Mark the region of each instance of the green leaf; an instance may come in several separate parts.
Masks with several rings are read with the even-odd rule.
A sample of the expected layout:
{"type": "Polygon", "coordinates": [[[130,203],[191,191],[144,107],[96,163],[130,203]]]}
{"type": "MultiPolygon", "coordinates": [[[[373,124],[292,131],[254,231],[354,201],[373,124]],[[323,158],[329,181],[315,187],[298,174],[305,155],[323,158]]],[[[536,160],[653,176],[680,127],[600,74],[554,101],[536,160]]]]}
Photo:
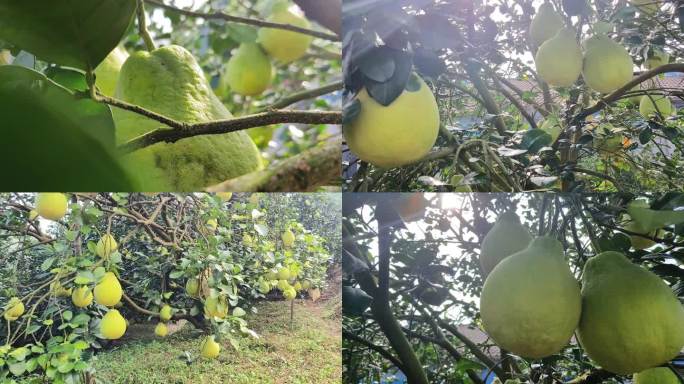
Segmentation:
{"type": "Polygon", "coordinates": [[[79,99],[72,93],[48,79],[41,73],[22,67],[7,65],[0,67],[0,114],[3,120],[3,138],[0,142],[0,150],[4,167],[13,171],[13,177],[5,181],[5,187],[14,190],[91,190],[96,191],[131,190],[131,184],[114,155],[114,127],[109,107],[88,99],[79,99]]]}
{"type": "Polygon", "coordinates": [[[69,241],[73,241],[75,240],[77,235],[78,235],[78,231],[73,231],[69,230],[65,232],[65,238],[69,241]]]}
{"type": "Polygon", "coordinates": [[[66,310],[68,311],[64,311],[63,314],[64,319],[68,321],[72,319],[73,317],[73,312],[66,310]]]}
{"type": "Polygon", "coordinates": [[[13,364],[9,364],[9,369],[12,374],[16,376],[19,376],[23,374],[26,370],[26,363],[22,361],[23,362],[18,362],[13,364]]]}
{"type": "Polygon", "coordinates": [[[9,353],[9,357],[10,356],[16,360],[19,361],[25,360],[26,356],[30,354],[30,350],[28,348],[24,347],[20,347],[9,353]]]}
{"type": "Polygon", "coordinates": [[[52,265],[55,259],[54,257],[50,257],[50,258],[45,259],[41,265],[41,270],[43,271],[47,271],[52,265]]]}
{"type": "Polygon", "coordinates": [[[233,309],[233,316],[240,317],[242,317],[246,315],[246,313],[242,308],[238,307],[237,307],[233,309]]]}
{"type": "Polygon", "coordinates": [[[0,0],[0,38],[36,55],[37,57],[46,61],[81,69],[95,68],[120,41],[133,20],[136,8],[136,0],[104,0],[100,1],[82,0],[63,1],[56,4],[52,1],[46,0],[19,1],[11,0],[0,0]]]}

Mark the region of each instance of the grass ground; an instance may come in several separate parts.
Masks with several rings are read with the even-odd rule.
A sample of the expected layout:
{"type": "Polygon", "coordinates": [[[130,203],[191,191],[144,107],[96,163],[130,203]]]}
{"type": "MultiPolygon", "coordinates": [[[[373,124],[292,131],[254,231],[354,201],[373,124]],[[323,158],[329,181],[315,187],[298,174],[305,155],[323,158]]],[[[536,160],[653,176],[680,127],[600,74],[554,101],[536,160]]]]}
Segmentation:
{"type": "MultiPolygon", "coordinates": [[[[249,383],[296,384],[312,383],[324,384],[341,382],[341,319],[338,315],[339,301],[339,297],[315,303],[296,299],[293,326],[289,328],[290,314],[288,302],[264,302],[257,305],[258,313],[248,316],[249,326],[260,335],[259,339],[245,337],[240,340],[240,349],[235,351],[226,340],[222,345],[221,355],[212,361],[198,358],[202,336],[190,324],[186,324],[179,330],[163,339],[144,337],[131,341],[99,355],[94,365],[97,379],[103,383],[150,384],[197,384],[222,383],[245,384],[249,383]]],[[[150,329],[145,331],[145,335],[153,335],[153,325],[144,325],[150,329]]]]}

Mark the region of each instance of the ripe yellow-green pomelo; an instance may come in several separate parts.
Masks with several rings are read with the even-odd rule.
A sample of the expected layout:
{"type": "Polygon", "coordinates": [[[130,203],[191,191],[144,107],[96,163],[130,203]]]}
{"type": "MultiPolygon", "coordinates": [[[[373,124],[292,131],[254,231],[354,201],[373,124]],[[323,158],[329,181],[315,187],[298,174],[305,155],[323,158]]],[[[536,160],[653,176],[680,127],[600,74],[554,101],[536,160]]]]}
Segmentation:
{"type": "Polygon", "coordinates": [[[172,316],[172,309],[169,305],[165,305],[161,308],[160,313],[160,319],[165,322],[170,320],[172,316]]]}
{"type": "Polygon", "coordinates": [[[514,212],[510,211],[504,213],[498,217],[495,224],[489,232],[483,238],[479,260],[483,275],[487,276],[494,268],[498,264],[507,257],[528,247],[532,240],[532,236],[527,228],[521,224],[519,217],[514,212]]]}
{"type": "Polygon", "coordinates": [[[191,278],[187,280],[185,287],[187,294],[192,297],[196,297],[198,295],[199,291],[199,283],[198,279],[194,278],[191,278]]]}
{"type": "Polygon", "coordinates": [[[119,46],[112,50],[104,60],[95,68],[96,84],[101,93],[107,96],[114,96],[119,75],[121,68],[129,55],[123,47],[119,46]]]}
{"type": "Polygon", "coordinates": [[[297,294],[295,288],[291,286],[289,287],[283,291],[283,295],[285,299],[289,301],[294,300],[297,294]]]}
{"type": "Polygon", "coordinates": [[[100,282],[100,283],[95,286],[94,293],[95,301],[99,304],[111,307],[119,303],[123,293],[121,285],[113,272],[107,272],[100,282]]]}
{"type": "Polygon", "coordinates": [[[206,223],[208,228],[212,231],[214,231],[217,229],[218,225],[217,219],[208,219],[206,223]]]}
{"type": "Polygon", "coordinates": [[[550,135],[552,139],[552,143],[556,141],[562,131],[561,123],[558,118],[554,115],[549,115],[543,122],[539,128],[550,135]]]}
{"type": "Polygon", "coordinates": [[[225,201],[229,201],[232,197],[232,192],[217,192],[216,194],[221,200],[225,201]]]}
{"type": "Polygon", "coordinates": [[[218,297],[208,297],[205,299],[204,308],[205,316],[211,318],[211,317],[224,318],[226,317],[229,309],[229,306],[226,301],[226,298],[222,296],[218,297]]]}
{"type": "Polygon", "coordinates": [[[560,87],[566,87],[575,83],[579,77],[582,70],[582,54],[581,49],[575,38],[575,30],[572,28],[563,28],[553,37],[545,41],[539,48],[535,56],[535,63],[538,74],[544,81],[553,86],[560,87]]]}
{"type": "Polygon", "coordinates": [[[582,74],[587,85],[594,90],[601,93],[609,93],[621,87],[631,80],[633,76],[633,63],[629,54],[625,48],[605,35],[601,34],[588,39],[585,44],[586,48],[582,74]]]}
{"type": "Polygon", "coordinates": [[[212,336],[207,336],[202,344],[201,349],[201,355],[203,358],[210,359],[216,358],[220,352],[220,346],[215,340],[215,336],[211,335],[212,336]]]}
{"type": "Polygon", "coordinates": [[[532,43],[536,46],[540,46],[544,42],[553,37],[564,27],[564,21],[560,14],[556,12],[553,6],[550,2],[544,2],[539,8],[530,25],[530,35],[532,43]]]}
{"type": "Polygon", "coordinates": [[[284,291],[291,287],[287,280],[285,279],[280,279],[279,281],[278,279],[277,287],[279,290],[284,291]]]}
{"type": "MultiPolygon", "coordinates": [[[[266,28],[260,28],[258,32],[258,42],[271,57],[283,63],[288,63],[303,57],[313,40],[312,36],[282,29],[266,28]]],[[[282,8],[275,11],[271,16],[267,18],[267,21],[276,23],[287,24],[303,28],[310,29],[310,24],[308,20],[285,9],[282,8]]]]}
{"type": "Polygon", "coordinates": [[[261,281],[259,284],[258,288],[259,292],[265,295],[271,291],[271,286],[268,282],[264,281],[261,281]]]}
{"type": "Polygon", "coordinates": [[[675,110],[672,105],[670,100],[667,96],[656,94],[651,94],[642,96],[639,107],[640,114],[645,118],[649,118],[661,116],[666,117],[672,115],[675,110]]]}
{"type": "MultiPolygon", "coordinates": [[[[174,143],[157,143],[124,156],[124,164],[137,179],[138,187],[143,190],[166,191],[194,191],[263,168],[261,157],[254,143],[244,131],[218,135],[202,135],[180,140],[174,143]]],[[[122,67],[115,97],[185,123],[195,123],[232,118],[231,114],[215,95],[208,83],[201,68],[191,53],[181,46],[170,45],[151,52],[140,51],[132,54],[122,67]]],[[[119,145],[150,131],[160,128],[162,124],[138,114],[114,108],[113,113],[116,126],[116,137],[119,145]]]]}
{"type": "Polygon", "coordinates": [[[223,73],[225,84],[233,91],[239,94],[247,96],[259,95],[268,88],[271,82],[273,69],[270,60],[264,53],[259,45],[255,43],[242,43],[229,60],[223,73]]]}
{"type": "Polygon", "coordinates": [[[680,382],[676,375],[675,375],[670,368],[664,367],[658,367],[656,368],[651,368],[636,374],[633,377],[633,384],[679,384],[680,382]]]}
{"type": "Polygon", "coordinates": [[[403,193],[392,200],[392,206],[396,211],[403,221],[407,223],[420,220],[425,216],[425,209],[429,206],[429,202],[422,193],[403,193]]]}
{"type": "Polygon", "coordinates": [[[278,270],[277,277],[280,280],[286,280],[290,279],[291,275],[289,268],[285,267],[283,267],[278,270]]]}
{"type": "Polygon", "coordinates": [[[278,279],[276,271],[270,270],[265,274],[265,279],[271,281],[276,280],[278,279]]]}
{"type": "Polygon", "coordinates": [[[491,271],[484,284],[480,300],[480,308],[484,329],[499,346],[518,355],[529,358],[542,358],[557,353],[568,343],[579,321],[581,309],[580,288],[564,258],[562,246],[557,240],[549,237],[540,237],[533,240],[527,248],[504,259],[491,271]]]}
{"type": "Polygon", "coordinates": [[[114,252],[118,249],[118,245],[114,237],[110,234],[105,234],[98,242],[96,248],[96,253],[102,258],[107,258],[114,252]]]}
{"type": "Polygon", "coordinates": [[[684,344],[684,308],[668,285],[657,275],[629,261],[623,254],[616,252],[604,252],[590,259],[584,266],[582,294],[583,303],[581,319],[577,334],[580,342],[588,356],[605,370],[622,375],[632,374],[663,364],[676,356],[684,344]]]}
{"type": "Polygon", "coordinates": [[[157,324],[155,328],[155,333],[157,336],[164,337],[168,334],[168,330],[167,325],[161,322],[157,324]]]}
{"type": "Polygon", "coordinates": [[[402,166],[416,161],[424,157],[434,145],[438,134],[440,121],[438,108],[433,94],[423,80],[414,75],[409,81],[407,86],[412,87],[412,81],[419,88],[415,91],[406,90],[388,106],[383,106],[370,97],[365,88],[360,91],[357,98],[361,106],[359,114],[348,124],[344,126],[344,136],[351,151],[361,159],[379,167],[388,168],[402,166]]]}
{"type": "Polygon", "coordinates": [[[16,297],[12,297],[8,303],[5,307],[5,311],[3,315],[5,319],[9,321],[13,321],[17,319],[23,315],[25,309],[23,304],[21,300],[16,297]]]}
{"type": "Polygon", "coordinates": [[[125,332],[127,328],[126,321],[117,309],[110,309],[101,320],[100,325],[100,332],[105,339],[113,340],[121,338],[125,332]]]}
{"type": "Polygon", "coordinates": [[[294,290],[298,292],[302,290],[302,284],[298,281],[296,281],[293,286],[294,290]]]}
{"type": "Polygon", "coordinates": [[[663,65],[668,64],[670,56],[669,54],[660,49],[654,49],[652,55],[645,60],[644,64],[646,68],[650,70],[663,65]]]}
{"type": "Polygon", "coordinates": [[[36,206],[35,208],[38,214],[43,218],[55,221],[59,220],[66,215],[68,204],[66,195],[62,193],[39,193],[36,198],[36,206]]]}
{"type": "Polygon", "coordinates": [[[90,289],[86,286],[82,286],[73,290],[71,297],[73,304],[77,307],[82,308],[87,306],[91,304],[93,300],[93,294],[90,289]]]}
{"type": "Polygon", "coordinates": [[[281,238],[285,247],[289,247],[293,246],[295,240],[295,236],[292,231],[288,229],[281,236],[281,238]]]}

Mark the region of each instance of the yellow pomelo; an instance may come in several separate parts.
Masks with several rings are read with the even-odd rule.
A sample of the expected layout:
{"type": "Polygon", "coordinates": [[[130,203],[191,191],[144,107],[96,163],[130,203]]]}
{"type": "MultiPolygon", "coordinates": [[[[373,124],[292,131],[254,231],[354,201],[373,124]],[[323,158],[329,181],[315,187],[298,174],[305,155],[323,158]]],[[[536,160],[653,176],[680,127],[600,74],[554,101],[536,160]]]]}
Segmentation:
{"type": "Polygon", "coordinates": [[[653,368],[634,374],[633,379],[633,384],[679,384],[680,382],[677,377],[670,368],[666,367],[656,367],[658,368],[653,368]]]}
{"type": "Polygon", "coordinates": [[[285,267],[278,269],[277,278],[280,280],[286,280],[290,279],[291,275],[289,268],[285,267]]]}
{"type": "Polygon", "coordinates": [[[298,292],[302,290],[302,286],[301,282],[297,281],[296,281],[293,286],[294,290],[298,292]]]}
{"type": "Polygon", "coordinates": [[[204,358],[211,359],[215,358],[219,355],[220,351],[220,346],[215,340],[215,336],[211,335],[212,336],[207,336],[202,344],[201,349],[201,356],[204,358]]]}
{"type": "Polygon", "coordinates": [[[71,296],[72,292],[72,289],[68,289],[63,286],[60,281],[56,281],[50,284],[50,289],[53,294],[57,297],[67,297],[71,296]]]}
{"type": "Polygon", "coordinates": [[[103,258],[107,258],[114,252],[118,249],[118,245],[114,237],[110,234],[105,234],[98,242],[96,248],[96,252],[99,256],[103,258]]]}
{"type": "Polygon", "coordinates": [[[564,258],[562,245],[555,239],[548,237],[540,237],[533,240],[527,248],[504,259],[491,271],[484,284],[480,299],[480,308],[484,329],[500,347],[527,358],[542,358],[559,352],[568,343],[579,321],[581,309],[580,288],[564,258]]]}
{"type": "Polygon", "coordinates": [[[295,288],[290,286],[291,287],[289,287],[283,291],[283,295],[286,300],[290,301],[295,299],[297,294],[295,288]]]}
{"type": "Polygon", "coordinates": [[[123,293],[121,285],[113,272],[107,272],[100,282],[100,283],[95,286],[94,293],[95,301],[99,304],[111,307],[119,303],[123,293]]]}
{"type": "Polygon", "coordinates": [[[675,110],[670,100],[667,96],[656,94],[651,94],[642,96],[639,107],[639,111],[642,116],[646,118],[656,117],[660,116],[665,117],[672,115],[675,110]]]}
{"type": "Polygon", "coordinates": [[[221,199],[224,201],[229,201],[232,197],[232,192],[217,192],[216,195],[221,199]]]}
{"type": "Polygon", "coordinates": [[[121,68],[128,57],[129,56],[126,50],[122,46],[118,46],[110,52],[103,62],[100,63],[95,70],[96,80],[96,84],[101,93],[110,97],[114,95],[121,68]]]}
{"type": "Polygon", "coordinates": [[[101,320],[100,325],[100,332],[105,339],[113,340],[118,339],[123,336],[127,328],[126,321],[117,309],[110,309],[101,320]]]}
{"type": "Polygon", "coordinates": [[[161,322],[157,324],[155,328],[155,333],[157,336],[164,337],[168,334],[168,330],[167,325],[161,322]]]}
{"type": "Polygon", "coordinates": [[[257,43],[243,43],[229,60],[227,64],[223,75],[225,83],[232,91],[245,96],[259,95],[270,86],[273,69],[270,61],[257,43]]]}
{"type": "Polygon", "coordinates": [[[497,264],[507,257],[526,248],[532,240],[532,236],[527,228],[521,224],[519,217],[514,212],[510,211],[504,213],[498,217],[495,224],[492,228],[484,237],[482,241],[479,261],[484,276],[487,276],[497,264]]]}
{"type": "Polygon", "coordinates": [[[35,209],[40,216],[46,219],[56,221],[65,216],[67,210],[68,204],[66,195],[62,193],[38,193],[36,200],[36,205],[35,209]]]}
{"type": "Polygon", "coordinates": [[[218,297],[208,297],[205,299],[204,308],[205,316],[211,318],[211,317],[224,318],[226,317],[229,309],[229,306],[226,301],[226,298],[222,296],[218,297]]]}
{"type": "Polygon", "coordinates": [[[564,24],[563,18],[555,10],[553,6],[550,2],[544,2],[539,8],[530,25],[530,35],[532,43],[536,46],[539,46],[547,40],[553,37],[563,28],[564,24]]]}
{"type": "Polygon", "coordinates": [[[663,65],[668,64],[670,56],[669,54],[660,49],[654,49],[652,55],[646,59],[644,63],[645,67],[650,70],[663,65]]]}
{"type": "Polygon", "coordinates": [[[185,287],[186,291],[189,296],[195,297],[198,295],[199,291],[199,283],[198,279],[194,278],[190,278],[186,283],[185,287]]]}
{"type": "Polygon", "coordinates": [[[633,76],[633,63],[629,54],[625,48],[605,35],[598,35],[589,39],[586,43],[586,49],[582,73],[584,79],[587,85],[594,90],[601,93],[609,93],[621,87],[631,80],[633,76]]]}
{"type": "Polygon", "coordinates": [[[575,30],[572,28],[563,28],[554,37],[544,42],[539,48],[535,56],[535,63],[538,74],[544,81],[553,86],[562,87],[570,86],[576,82],[582,70],[582,54],[581,49],[575,38],[575,30]]]}
{"type": "Polygon", "coordinates": [[[269,293],[271,289],[271,285],[267,282],[265,281],[261,281],[258,286],[258,288],[259,292],[265,295],[265,294],[269,293]]]}
{"type": "Polygon", "coordinates": [[[663,364],[676,356],[684,344],[684,308],[668,285],[657,275],[629,261],[623,254],[616,252],[604,252],[590,259],[584,266],[582,290],[582,315],[577,334],[580,342],[588,356],[605,370],[622,375],[632,374],[663,364]]]}
{"type": "Polygon", "coordinates": [[[283,279],[279,279],[281,280],[278,280],[277,287],[279,290],[284,291],[291,287],[287,280],[283,279]]]}
{"type": "Polygon", "coordinates": [[[13,321],[17,319],[23,315],[25,309],[23,304],[21,300],[16,297],[12,297],[8,303],[5,307],[5,311],[3,315],[5,319],[9,321],[13,321]]]}
{"type": "Polygon", "coordinates": [[[288,229],[281,236],[281,238],[285,247],[290,247],[294,244],[295,238],[295,236],[292,231],[288,229]]]}
{"type": "Polygon", "coordinates": [[[351,151],[361,159],[379,167],[388,168],[402,166],[416,161],[424,157],[434,145],[439,131],[440,118],[438,108],[433,94],[423,80],[415,76],[408,83],[417,83],[417,91],[406,90],[388,106],[383,106],[370,97],[365,88],[360,91],[358,98],[361,108],[359,114],[348,124],[344,126],[344,136],[351,151]]]}
{"type": "Polygon", "coordinates": [[[159,316],[161,320],[165,322],[170,320],[172,316],[172,309],[169,305],[165,305],[161,308],[159,316]]]}
{"type": "MultiPolygon", "coordinates": [[[[258,42],[270,56],[284,63],[288,63],[303,57],[313,40],[312,36],[282,29],[266,28],[260,28],[258,32],[258,42]]],[[[276,23],[287,24],[308,29],[310,28],[310,24],[306,18],[297,15],[285,9],[277,9],[271,16],[267,18],[267,21],[276,23]]]]}
{"type": "Polygon", "coordinates": [[[90,289],[86,286],[82,286],[73,290],[71,297],[73,304],[77,307],[82,308],[87,306],[91,304],[93,300],[93,294],[90,289]]]}

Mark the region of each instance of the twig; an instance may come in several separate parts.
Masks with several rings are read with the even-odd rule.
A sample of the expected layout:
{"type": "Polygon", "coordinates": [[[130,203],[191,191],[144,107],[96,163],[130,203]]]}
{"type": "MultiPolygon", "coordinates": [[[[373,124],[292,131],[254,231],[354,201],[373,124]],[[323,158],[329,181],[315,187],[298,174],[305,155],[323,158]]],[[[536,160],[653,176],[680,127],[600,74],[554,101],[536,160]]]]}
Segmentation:
{"type": "Polygon", "coordinates": [[[343,81],[339,81],[321,87],[292,94],[284,98],[283,98],[268,106],[262,108],[257,112],[262,112],[275,109],[279,109],[287,107],[299,101],[317,97],[323,95],[342,89],[343,85],[343,81]]]}
{"type": "Polygon", "coordinates": [[[324,32],[316,31],[287,24],[277,23],[244,17],[232,16],[220,11],[212,13],[207,13],[188,10],[177,8],[173,6],[165,4],[161,1],[155,0],[144,0],[145,2],[171,11],[180,13],[189,16],[198,17],[206,19],[218,19],[237,23],[253,25],[263,27],[282,29],[300,33],[331,41],[340,41],[339,36],[324,32]]]}
{"type": "Polygon", "coordinates": [[[339,178],[341,166],[340,150],[341,146],[341,137],[330,140],[323,145],[309,150],[284,160],[265,169],[247,174],[207,188],[208,192],[229,191],[258,191],[271,192],[287,190],[292,191],[309,191],[339,178]]]}

